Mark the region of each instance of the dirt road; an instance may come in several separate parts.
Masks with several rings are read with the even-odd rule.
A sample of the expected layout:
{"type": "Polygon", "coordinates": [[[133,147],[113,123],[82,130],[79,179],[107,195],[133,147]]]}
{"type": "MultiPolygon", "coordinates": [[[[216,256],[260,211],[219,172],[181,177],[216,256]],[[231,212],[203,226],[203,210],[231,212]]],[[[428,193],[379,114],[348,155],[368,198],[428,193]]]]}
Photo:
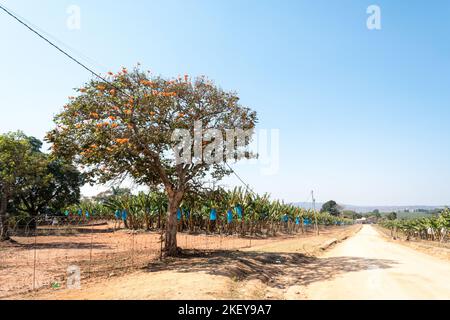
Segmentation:
{"type": "Polygon", "coordinates": [[[387,241],[371,226],[365,226],[358,234],[337,246],[325,254],[321,259],[340,259],[347,257],[363,259],[367,261],[366,267],[354,272],[342,273],[326,281],[319,281],[309,284],[304,293],[308,299],[450,299],[450,263],[392,242],[387,241]]]}

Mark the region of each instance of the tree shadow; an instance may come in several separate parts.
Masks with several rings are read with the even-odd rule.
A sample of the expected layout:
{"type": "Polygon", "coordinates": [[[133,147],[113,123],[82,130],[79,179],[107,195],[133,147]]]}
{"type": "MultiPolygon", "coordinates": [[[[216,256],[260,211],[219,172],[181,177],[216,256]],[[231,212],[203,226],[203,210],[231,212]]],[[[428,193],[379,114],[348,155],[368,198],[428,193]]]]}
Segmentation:
{"type": "Polygon", "coordinates": [[[357,257],[342,257],[320,258],[297,253],[275,253],[231,251],[212,251],[208,252],[186,251],[178,258],[150,264],[147,269],[148,272],[156,272],[166,270],[170,270],[178,272],[202,272],[214,275],[224,276],[238,281],[258,279],[270,287],[283,289],[296,285],[304,286],[319,281],[330,280],[341,274],[366,270],[383,269],[391,268],[397,263],[393,260],[375,259],[369,259],[357,257]]]}

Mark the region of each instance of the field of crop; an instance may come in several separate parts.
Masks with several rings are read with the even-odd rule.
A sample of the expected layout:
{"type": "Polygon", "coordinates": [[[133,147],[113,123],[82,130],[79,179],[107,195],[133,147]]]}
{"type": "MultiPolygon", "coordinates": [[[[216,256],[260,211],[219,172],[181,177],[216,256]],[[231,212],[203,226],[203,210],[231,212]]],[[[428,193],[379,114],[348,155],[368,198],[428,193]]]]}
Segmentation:
{"type": "Polygon", "coordinates": [[[380,225],[385,228],[390,229],[392,238],[397,238],[403,236],[405,236],[407,240],[416,239],[434,241],[438,241],[445,244],[448,240],[450,225],[450,211],[447,207],[437,216],[426,217],[411,219],[407,219],[385,220],[381,221],[380,225]]]}

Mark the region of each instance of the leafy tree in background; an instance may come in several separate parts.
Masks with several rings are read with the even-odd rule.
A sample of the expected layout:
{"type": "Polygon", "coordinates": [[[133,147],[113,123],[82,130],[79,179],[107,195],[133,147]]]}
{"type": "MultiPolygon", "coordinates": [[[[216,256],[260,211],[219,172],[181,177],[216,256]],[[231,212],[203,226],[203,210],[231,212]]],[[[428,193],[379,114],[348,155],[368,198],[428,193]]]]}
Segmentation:
{"type": "Polygon", "coordinates": [[[368,217],[374,217],[378,219],[381,219],[382,218],[382,214],[380,213],[378,209],[375,209],[375,210],[365,215],[368,217]]]}
{"type": "Polygon", "coordinates": [[[33,137],[29,137],[21,132],[17,132],[0,136],[0,170],[1,204],[0,216],[3,240],[8,238],[6,221],[8,212],[14,214],[26,214],[31,217],[35,217],[39,214],[49,210],[58,211],[68,205],[78,202],[80,195],[80,186],[82,182],[80,174],[75,168],[52,156],[41,152],[42,142],[33,137]]]}
{"type": "Polygon", "coordinates": [[[80,197],[80,186],[82,182],[81,176],[78,170],[71,165],[66,164],[62,161],[58,159],[54,159],[50,156],[42,153],[34,153],[30,160],[30,166],[18,179],[19,185],[14,196],[11,208],[12,212],[25,213],[33,218],[44,212],[59,212],[67,206],[77,203],[80,197]]]}
{"type": "Polygon", "coordinates": [[[18,186],[17,181],[20,176],[29,169],[30,163],[34,149],[34,148],[28,139],[21,132],[18,132],[0,135],[0,241],[9,240],[7,218],[8,220],[8,207],[12,197],[16,194],[18,186]]]}
{"type": "Polygon", "coordinates": [[[397,213],[395,212],[391,212],[391,213],[387,215],[387,219],[393,221],[393,220],[397,220],[397,213]]]}
{"type": "Polygon", "coordinates": [[[331,200],[322,205],[321,213],[328,213],[333,216],[337,217],[341,215],[340,209],[338,205],[334,200],[331,200]]]}
{"type": "MultiPolygon", "coordinates": [[[[153,187],[161,186],[165,190],[168,200],[165,246],[166,255],[176,255],[178,251],[176,239],[177,227],[177,212],[186,193],[203,188],[205,178],[219,179],[230,173],[224,163],[209,164],[203,161],[183,164],[177,163],[172,152],[174,146],[172,135],[176,129],[187,129],[193,133],[196,121],[202,121],[203,130],[217,129],[225,133],[225,130],[239,128],[243,130],[253,129],[257,120],[256,113],[240,105],[238,96],[232,92],[226,92],[202,76],[192,81],[188,76],[171,80],[153,76],[137,68],[130,72],[124,69],[117,74],[109,73],[108,82],[92,80],[79,90],[80,95],[73,99],[65,106],[65,110],[55,117],[56,128],[48,134],[48,140],[52,143],[56,153],[81,165],[92,183],[102,183],[116,179],[123,179],[127,176],[132,177],[137,183],[153,187]]],[[[203,146],[208,146],[212,141],[203,141],[203,146]]]]}

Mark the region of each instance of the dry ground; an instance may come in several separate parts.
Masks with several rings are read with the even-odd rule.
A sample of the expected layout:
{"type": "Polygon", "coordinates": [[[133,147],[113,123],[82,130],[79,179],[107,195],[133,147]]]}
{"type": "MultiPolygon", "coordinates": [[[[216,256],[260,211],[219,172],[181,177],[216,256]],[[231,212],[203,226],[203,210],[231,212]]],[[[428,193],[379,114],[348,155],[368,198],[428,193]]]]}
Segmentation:
{"type": "Polygon", "coordinates": [[[33,295],[17,297],[25,299],[277,299],[450,299],[450,262],[442,260],[388,240],[371,226],[354,226],[346,228],[331,228],[318,237],[310,236],[306,238],[288,239],[259,245],[238,251],[220,251],[214,250],[206,252],[188,251],[180,258],[152,264],[137,272],[103,281],[85,282],[80,290],[49,290],[33,295]]]}
{"type": "Polygon", "coordinates": [[[388,241],[372,226],[364,226],[362,230],[356,235],[325,254],[322,259],[338,260],[347,257],[354,259],[361,259],[367,262],[366,268],[347,273],[325,280],[315,282],[306,288],[305,295],[311,299],[440,299],[450,299],[450,262],[421,252],[394,242],[388,241]]]}
{"type": "MultiPolygon", "coordinates": [[[[0,298],[15,297],[19,294],[25,294],[36,289],[65,287],[68,266],[74,265],[80,267],[84,283],[99,278],[103,279],[132,273],[149,265],[160,258],[161,235],[153,232],[131,232],[123,230],[114,231],[114,224],[107,223],[88,227],[77,226],[55,227],[41,227],[37,237],[13,237],[14,242],[0,245],[0,298]]],[[[268,244],[272,246],[281,241],[288,239],[310,239],[314,235],[311,230],[305,234],[289,235],[284,235],[274,238],[241,238],[236,236],[198,235],[193,235],[182,233],[178,235],[178,245],[186,250],[197,250],[218,252],[225,252],[247,248],[258,248],[268,244]]],[[[151,270],[161,268],[156,264],[150,266],[151,270]]],[[[326,233],[338,228],[331,227],[326,233]]]]}
{"type": "Polygon", "coordinates": [[[319,237],[310,234],[306,237],[298,237],[290,239],[279,239],[268,242],[253,242],[252,247],[236,251],[223,250],[187,251],[181,258],[152,263],[142,270],[123,276],[111,278],[106,281],[94,281],[84,282],[81,290],[48,290],[37,294],[14,297],[28,299],[299,299],[304,298],[304,287],[318,281],[335,277],[340,274],[362,270],[375,263],[384,268],[384,262],[348,257],[336,259],[322,259],[315,256],[321,254],[327,247],[356,233],[361,226],[350,226],[352,227],[332,228],[322,231],[319,237]]]}
{"type": "Polygon", "coordinates": [[[394,241],[390,235],[390,231],[386,229],[379,226],[375,226],[376,230],[382,235],[383,235],[386,240],[404,245],[427,254],[431,255],[444,260],[450,261],[450,243],[441,243],[437,241],[430,241],[418,239],[414,239],[406,240],[406,236],[403,236],[395,240],[394,241]]]}

